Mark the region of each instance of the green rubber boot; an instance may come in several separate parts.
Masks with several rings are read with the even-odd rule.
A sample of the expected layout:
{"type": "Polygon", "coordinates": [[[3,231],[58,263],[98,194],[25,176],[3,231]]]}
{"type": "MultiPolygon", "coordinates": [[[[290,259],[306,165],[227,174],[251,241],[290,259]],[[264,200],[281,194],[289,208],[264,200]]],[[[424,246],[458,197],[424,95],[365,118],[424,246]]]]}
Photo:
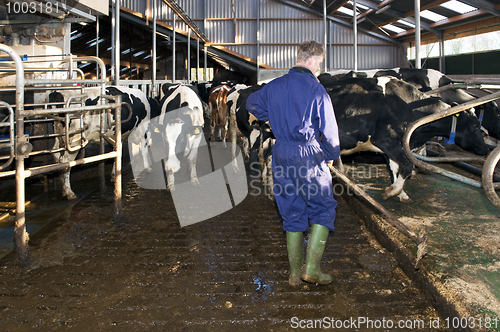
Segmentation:
{"type": "Polygon", "coordinates": [[[290,267],[290,271],[289,282],[290,286],[295,287],[299,286],[302,282],[300,277],[303,263],[303,232],[290,232],[286,231],[287,244],[288,256],[290,267]]]}
{"type": "Polygon", "coordinates": [[[311,283],[317,283],[323,285],[331,284],[331,276],[322,272],[320,266],[329,233],[329,229],[325,226],[316,224],[312,224],[310,234],[306,257],[306,263],[302,275],[302,280],[311,283]]]}

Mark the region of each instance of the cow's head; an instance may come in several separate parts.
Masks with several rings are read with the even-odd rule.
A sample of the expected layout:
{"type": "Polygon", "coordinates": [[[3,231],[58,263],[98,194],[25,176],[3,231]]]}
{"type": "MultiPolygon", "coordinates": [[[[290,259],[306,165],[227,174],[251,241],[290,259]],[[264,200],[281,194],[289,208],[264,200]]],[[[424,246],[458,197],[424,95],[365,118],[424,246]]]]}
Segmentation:
{"type": "Polygon", "coordinates": [[[481,105],[475,107],[475,112],[478,117],[483,113],[482,126],[487,130],[489,135],[497,139],[500,139],[500,109],[496,102],[488,102],[488,103],[481,105]]]}
{"type": "Polygon", "coordinates": [[[192,109],[188,107],[184,107],[173,111],[166,113],[163,119],[158,122],[152,122],[151,126],[154,126],[153,130],[156,132],[160,132],[167,152],[167,159],[165,162],[165,170],[168,172],[177,172],[180,168],[180,162],[178,156],[182,153],[185,157],[189,152],[193,143],[193,137],[202,135],[202,127],[195,124],[197,122],[193,113],[202,113],[198,108],[192,109]]]}
{"type": "Polygon", "coordinates": [[[490,151],[484,141],[482,134],[480,130],[480,126],[478,118],[473,114],[469,111],[465,111],[458,114],[456,132],[457,130],[456,139],[456,144],[466,150],[474,153],[480,155],[485,155],[490,151]]]}

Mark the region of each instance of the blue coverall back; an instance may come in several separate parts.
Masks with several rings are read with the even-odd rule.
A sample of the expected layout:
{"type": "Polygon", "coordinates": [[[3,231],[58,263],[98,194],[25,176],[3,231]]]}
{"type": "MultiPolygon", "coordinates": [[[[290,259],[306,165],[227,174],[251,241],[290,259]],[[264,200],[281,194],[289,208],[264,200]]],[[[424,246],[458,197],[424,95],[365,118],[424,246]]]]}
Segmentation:
{"type": "Polygon", "coordinates": [[[273,174],[275,199],[283,221],[283,230],[291,232],[306,231],[310,223],[323,225],[333,231],[337,203],[333,196],[331,175],[326,161],[338,159],[340,155],[340,147],[337,124],[329,95],[310,70],[304,67],[297,66],[290,69],[289,73],[272,81],[259,90],[250,95],[247,100],[247,110],[260,120],[269,122],[276,140],[273,150],[273,174]]]}

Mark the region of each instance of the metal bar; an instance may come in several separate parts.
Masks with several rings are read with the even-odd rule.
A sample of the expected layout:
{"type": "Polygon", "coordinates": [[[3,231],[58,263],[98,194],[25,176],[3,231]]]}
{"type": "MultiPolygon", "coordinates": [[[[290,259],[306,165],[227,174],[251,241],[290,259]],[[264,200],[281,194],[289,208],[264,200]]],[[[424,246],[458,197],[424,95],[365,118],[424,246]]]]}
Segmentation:
{"type": "Polygon", "coordinates": [[[30,116],[43,115],[47,115],[52,114],[56,112],[74,113],[82,111],[94,111],[107,109],[113,107],[113,105],[109,104],[107,105],[98,105],[86,106],[72,107],[63,109],[59,109],[56,111],[52,109],[34,110],[21,111],[23,116],[29,117],[30,116]]]}
{"type": "Polygon", "coordinates": [[[37,167],[28,169],[24,171],[26,178],[53,171],[59,170],[64,168],[73,167],[79,165],[93,163],[99,161],[116,157],[116,152],[112,151],[114,152],[109,152],[104,154],[88,157],[68,162],[61,163],[37,167]]]}
{"type": "Polygon", "coordinates": [[[386,217],[388,222],[398,229],[402,233],[406,236],[415,241],[418,246],[417,259],[416,266],[419,261],[427,251],[427,230],[424,226],[423,232],[422,230],[420,237],[416,234],[397,218],[376,201],[356,184],[352,181],[340,171],[333,166],[329,165],[330,171],[332,172],[345,183],[349,186],[358,194],[366,200],[372,205],[386,217]]]}
{"type": "MultiPolygon", "coordinates": [[[[325,73],[328,69],[328,65],[327,67],[328,60],[327,35],[328,37],[327,30],[327,20],[326,16],[327,16],[326,4],[327,4],[326,0],[323,0],[323,16],[324,36],[324,48],[325,52],[324,63],[325,73]]],[[[354,1],[354,4],[355,6],[355,2],[354,1]]]]}
{"type": "Polygon", "coordinates": [[[257,32],[256,45],[256,75],[257,83],[259,82],[260,74],[260,65],[259,67],[260,61],[260,23],[261,9],[260,0],[258,0],[257,3],[257,29],[256,34],[257,32]]]}
{"type": "Polygon", "coordinates": [[[152,78],[151,83],[152,85],[150,90],[151,92],[151,96],[149,97],[156,98],[157,93],[156,82],[156,78],[157,62],[156,64],[157,52],[156,39],[157,27],[156,22],[157,24],[156,17],[156,0],[151,0],[152,11],[153,29],[152,44],[153,42],[152,49],[152,78]]]}
{"type": "MultiPolygon", "coordinates": [[[[25,207],[25,187],[24,164],[24,156],[19,154],[15,150],[16,166],[15,176],[16,178],[16,218],[14,230],[14,248],[21,266],[25,267],[29,265],[30,259],[30,254],[28,244],[29,236],[26,230],[25,207]]],[[[16,144],[20,135],[24,134],[24,119],[23,115],[24,105],[24,88],[25,84],[23,63],[17,53],[11,48],[0,43],[0,50],[8,54],[14,61],[16,68],[16,110],[15,114],[16,144]]]]}
{"type": "Polygon", "coordinates": [[[199,74],[200,66],[199,68],[200,60],[200,43],[198,38],[197,41],[197,56],[196,73],[196,80],[199,84],[200,81],[199,78],[199,74]]]}
{"type": "Polygon", "coordinates": [[[6,102],[0,101],[0,107],[4,107],[8,109],[9,113],[9,123],[2,123],[2,127],[5,126],[9,126],[10,137],[9,138],[10,151],[8,160],[2,165],[0,167],[0,171],[10,166],[15,157],[14,150],[15,121],[14,117],[14,111],[12,107],[8,104],[6,102]]]}
{"type": "Polygon", "coordinates": [[[176,65],[176,26],[175,28],[176,22],[176,15],[173,11],[173,40],[172,49],[173,55],[172,74],[172,83],[174,83],[176,78],[176,73],[175,69],[176,65]]]}
{"type": "Polygon", "coordinates": [[[453,115],[470,108],[496,99],[500,98],[500,91],[494,94],[488,95],[482,97],[448,109],[444,111],[426,116],[410,124],[405,133],[403,140],[403,148],[408,158],[415,166],[423,168],[465,183],[477,187],[482,187],[481,182],[463,176],[424,162],[416,158],[411,151],[409,144],[412,133],[419,127],[431,122],[453,115]]]}
{"type": "Polygon", "coordinates": [[[119,86],[120,76],[120,56],[121,52],[120,45],[120,0],[115,0],[115,23],[114,27],[115,39],[114,51],[115,55],[115,85],[119,86]]]}
{"type": "Polygon", "coordinates": [[[190,63],[191,57],[191,49],[190,34],[191,30],[188,26],[188,31],[187,36],[188,40],[187,47],[187,79],[188,83],[190,82],[191,78],[191,61],[190,63]]]}
{"type": "Polygon", "coordinates": [[[432,95],[437,94],[441,92],[453,89],[500,89],[500,85],[486,84],[461,83],[452,83],[432,90],[427,92],[424,92],[428,95],[432,95]]]}
{"type": "Polygon", "coordinates": [[[420,24],[421,26],[420,17],[420,0],[414,0],[415,26],[415,68],[420,69],[421,67],[420,47],[421,41],[421,35],[420,24]]]}
{"type": "Polygon", "coordinates": [[[493,183],[493,177],[496,166],[500,160],[500,146],[499,146],[493,150],[488,157],[483,168],[482,181],[485,193],[487,197],[496,207],[500,209],[500,199],[498,195],[494,190],[500,188],[500,183],[493,183]]]}
{"type": "MultiPolygon", "coordinates": [[[[114,218],[115,222],[122,222],[118,219],[122,217],[122,172],[121,168],[122,162],[122,140],[121,125],[117,125],[115,128],[115,140],[114,151],[116,155],[115,158],[115,173],[114,204],[114,218]]],[[[121,110],[122,98],[119,94],[115,100],[116,107],[115,110],[115,116],[117,119],[121,119],[121,110]]]]}
{"type": "Polygon", "coordinates": [[[354,55],[353,63],[354,61],[354,71],[358,71],[358,50],[357,21],[357,9],[356,0],[353,0],[353,4],[354,8],[353,9],[354,13],[353,18],[353,27],[354,43],[353,41],[354,52],[353,57],[354,55]]]}

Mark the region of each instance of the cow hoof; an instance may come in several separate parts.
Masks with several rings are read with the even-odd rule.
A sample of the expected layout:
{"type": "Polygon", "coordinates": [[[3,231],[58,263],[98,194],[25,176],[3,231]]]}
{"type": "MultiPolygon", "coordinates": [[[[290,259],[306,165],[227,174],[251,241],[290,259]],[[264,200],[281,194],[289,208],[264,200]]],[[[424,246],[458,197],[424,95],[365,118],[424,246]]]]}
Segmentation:
{"type": "Polygon", "coordinates": [[[407,204],[413,203],[413,200],[403,191],[398,195],[397,195],[400,200],[400,202],[407,204]]]}
{"type": "Polygon", "coordinates": [[[200,184],[198,180],[199,179],[193,179],[195,180],[191,180],[191,184],[196,187],[198,187],[200,184]]]}
{"type": "Polygon", "coordinates": [[[77,198],[77,197],[72,191],[71,193],[63,194],[63,198],[66,198],[68,200],[73,200],[77,198]]]}

